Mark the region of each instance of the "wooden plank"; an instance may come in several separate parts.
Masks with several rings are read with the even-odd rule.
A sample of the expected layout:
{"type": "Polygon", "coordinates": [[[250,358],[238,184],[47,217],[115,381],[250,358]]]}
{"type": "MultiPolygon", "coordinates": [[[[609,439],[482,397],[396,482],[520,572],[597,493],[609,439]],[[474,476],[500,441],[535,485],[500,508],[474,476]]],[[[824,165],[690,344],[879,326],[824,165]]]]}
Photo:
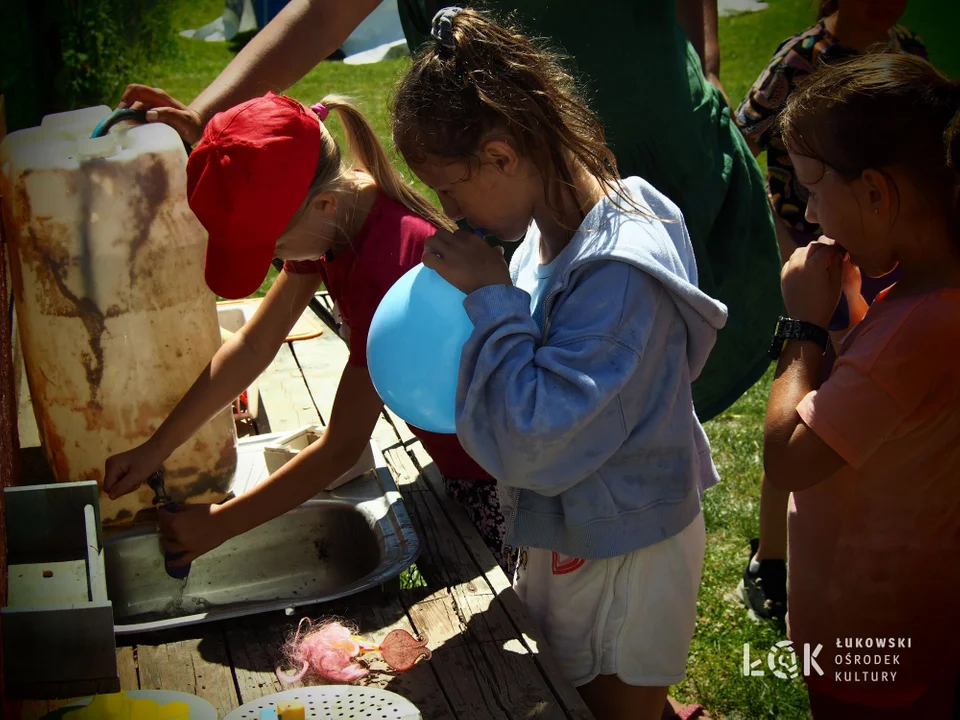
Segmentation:
{"type": "MultiPolygon", "coordinates": [[[[509,717],[527,717],[534,713],[538,716],[589,718],[590,714],[579,695],[559,671],[556,662],[547,650],[537,652],[547,644],[532,640],[529,644],[501,603],[499,598],[516,595],[510,587],[503,587],[506,578],[487,551],[490,574],[497,579],[497,592],[478,564],[482,540],[462,509],[451,501],[445,509],[438,496],[428,484],[426,492],[406,494],[405,498],[416,523],[422,549],[417,565],[433,587],[440,577],[447,587],[447,594],[435,593],[429,600],[412,604],[408,611],[416,626],[440,630],[447,636],[444,640],[454,646],[459,642],[468,645],[479,644],[480,656],[471,656],[477,662],[483,661],[489,686],[497,689],[493,696],[509,717]],[[475,550],[472,554],[463,538],[470,537],[475,550]],[[449,517],[460,517],[456,527],[449,517]]],[[[430,468],[429,455],[421,453],[421,465],[430,468]]],[[[441,482],[438,474],[434,474],[434,482],[441,482]]]]}
{"type": "MultiPolygon", "coordinates": [[[[308,388],[318,408],[321,419],[325,424],[330,416],[341,374],[348,358],[347,346],[330,332],[317,338],[292,343],[292,349],[308,388]]],[[[403,442],[383,411],[379,416],[372,436],[383,453],[403,446],[403,442]]]]}
{"type": "MultiPolygon", "coordinates": [[[[282,648],[287,638],[294,634],[302,614],[290,618],[280,618],[275,615],[234,621],[229,624],[226,634],[242,704],[289,688],[305,686],[302,681],[291,685],[279,682],[274,669],[283,662],[282,648]]],[[[343,604],[321,606],[305,609],[313,619],[334,618],[356,627],[359,633],[373,642],[379,642],[392,630],[398,628],[414,631],[398,598],[384,595],[378,590],[353,597],[343,604]]],[[[409,699],[420,709],[425,718],[451,718],[455,717],[445,697],[431,663],[422,662],[406,673],[393,673],[377,654],[367,656],[372,673],[359,684],[387,689],[409,699]]]]}
{"type": "Polygon", "coordinates": [[[234,620],[226,622],[225,635],[238,691],[240,705],[270,694],[294,687],[302,687],[303,683],[288,685],[281,683],[274,672],[282,663],[282,648],[287,639],[295,632],[299,616],[294,619],[278,619],[275,613],[269,615],[234,620]]]}
{"type": "Polygon", "coordinates": [[[503,642],[520,637],[502,608],[495,600],[496,595],[484,576],[477,567],[464,544],[457,537],[451,525],[442,518],[437,500],[429,493],[420,493],[408,502],[419,523],[422,552],[419,568],[438,584],[442,582],[443,591],[436,594],[428,601],[418,602],[416,611],[411,607],[411,615],[416,621],[418,614],[433,615],[439,628],[445,626],[438,614],[447,613],[446,604],[453,602],[454,616],[447,616],[447,622],[451,623],[450,634],[445,640],[456,644],[466,640],[503,642]]]}
{"type": "Polygon", "coordinates": [[[320,417],[289,344],[284,343],[265,372],[260,375],[259,386],[261,398],[261,415],[257,418],[258,427],[269,426],[260,432],[277,432],[294,430],[307,425],[320,424],[320,417]]]}
{"type": "Polygon", "coordinates": [[[117,648],[117,658],[118,670],[122,691],[135,690],[139,689],[139,679],[136,664],[136,652],[134,646],[121,646],[117,648]]]}
{"type": "Polygon", "coordinates": [[[540,630],[513,589],[511,583],[496,562],[463,509],[446,494],[441,475],[427,452],[420,444],[416,443],[409,448],[423,469],[422,475],[440,509],[464,544],[474,563],[484,569],[484,577],[496,596],[510,624],[517,632],[523,643],[534,656],[548,684],[571,717],[590,718],[590,714],[576,690],[565,677],[553,653],[547,649],[547,644],[540,630]]]}
{"type": "MultiPolygon", "coordinates": [[[[292,348],[324,422],[329,419],[341,373],[349,355],[348,346],[330,331],[315,339],[293,343],[292,348]]],[[[385,409],[378,418],[373,437],[383,452],[406,442],[398,434],[385,409]]],[[[324,292],[316,295],[330,311],[334,309],[328,293],[324,292]]]]}
{"type": "Polygon", "coordinates": [[[417,441],[416,437],[409,428],[405,421],[398,416],[391,410],[389,408],[385,408],[388,418],[399,436],[405,444],[412,442],[417,441]]]}
{"type": "Polygon", "coordinates": [[[329,330],[318,337],[307,340],[298,341],[290,344],[294,356],[312,396],[321,418],[326,422],[330,417],[339,381],[349,354],[346,345],[329,330]]]}
{"type": "Polygon", "coordinates": [[[384,452],[384,456],[397,482],[399,488],[403,491],[425,491],[427,487],[415,463],[403,445],[398,445],[384,452]]]}
{"type": "Polygon", "coordinates": [[[222,627],[219,623],[206,625],[198,636],[154,645],[141,643],[137,645],[137,654],[140,688],[145,689],[165,689],[194,694],[210,702],[217,710],[219,717],[223,717],[239,704],[222,627]]]}
{"type": "Polygon", "coordinates": [[[470,607],[456,601],[455,593],[440,590],[426,600],[410,605],[409,612],[417,629],[428,634],[431,647],[437,646],[431,662],[458,718],[480,720],[484,718],[566,718],[570,717],[544,682],[534,657],[518,638],[482,640],[496,626],[508,636],[512,632],[503,621],[493,623],[488,615],[497,613],[498,609],[489,598],[470,607]]]}
{"type": "MultiPolygon", "coordinates": [[[[431,661],[421,661],[410,670],[402,673],[394,673],[377,654],[371,656],[371,675],[363,684],[385,689],[405,697],[417,706],[424,718],[439,719],[456,718],[455,714],[440,683],[436,665],[431,661]]],[[[403,629],[410,633],[417,634],[397,595],[359,608],[352,613],[358,624],[361,634],[378,642],[394,629],[403,629]]],[[[428,647],[434,650],[437,646],[429,636],[428,647]]]]}
{"type": "MultiPolygon", "coordinates": [[[[493,589],[442,509],[435,495],[428,489],[424,492],[407,492],[404,497],[420,537],[422,552],[417,565],[433,593],[425,599],[416,599],[410,591],[401,593],[415,626],[430,635],[431,645],[441,646],[434,659],[440,679],[458,718],[524,718],[533,716],[550,718],[589,717],[568,712],[568,704],[558,699],[543,674],[535,656],[524,642],[499,603],[493,589]],[[508,645],[514,650],[508,654],[503,648],[508,645]]],[[[408,486],[411,482],[403,463],[397,463],[400,468],[398,478],[408,486]]],[[[477,534],[470,525],[468,531],[477,534]]]]}
{"type": "Polygon", "coordinates": [[[511,579],[506,576],[466,513],[446,492],[442,476],[431,457],[419,441],[407,446],[421,470],[421,474],[426,485],[435,496],[442,510],[463,542],[474,561],[479,567],[496,594],[512,587],[511,579]]]}
{"type": "Polygon", "coordinates": [[[398,448],[402,448],[403,444],[393,427],[386,418],[385,413],[381,412],[377,419],[377,423],[374,430],[373,437],[382,452],[398,448]]]}

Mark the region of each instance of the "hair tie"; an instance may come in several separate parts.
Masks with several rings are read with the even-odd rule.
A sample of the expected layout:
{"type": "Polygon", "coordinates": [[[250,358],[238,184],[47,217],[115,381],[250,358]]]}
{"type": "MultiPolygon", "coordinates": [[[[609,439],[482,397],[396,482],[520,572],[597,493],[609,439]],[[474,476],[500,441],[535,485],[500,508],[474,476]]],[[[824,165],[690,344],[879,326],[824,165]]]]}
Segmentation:
{"type": "Polygon", "coordinates": [[[453,21],[457,14],[461,12],[462,8],[458,7],[448,7],[440,10],[436,13],[432,21],[431,35],[441,46],[452,49],[456,48],[456,43],[453,33],[453,21]]]}
{"type": "Polygon", "coordinates": [[[321,122],[325,122],[329,114],[329,108],[320,102],[313,105],[310,109],[317,114],[321,122]]]}

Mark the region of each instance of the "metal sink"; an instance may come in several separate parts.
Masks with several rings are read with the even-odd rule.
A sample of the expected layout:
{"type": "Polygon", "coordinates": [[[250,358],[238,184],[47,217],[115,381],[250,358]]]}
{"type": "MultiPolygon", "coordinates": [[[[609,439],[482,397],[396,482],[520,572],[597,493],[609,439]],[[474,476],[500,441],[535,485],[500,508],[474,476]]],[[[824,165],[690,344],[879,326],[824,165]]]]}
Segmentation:
{"type": "MultiPolygon", "coordinates": [[[[232,539],[193,562],[187,579],[179,580],[168,577],[155,526],[140,527],[106,537],[103,542],[108,595],[113,605],[115,630],[118,634],[150,631],[328,601],[372,588],[394,577],[417,559],[419,543],[394,481],[377,447],[373,445],[376,469],[329,492],[323,492],[296,509],[232,539]]],[[[286,434],[278,433],[240,440],[238,451],[239,461],[234,493],[240,495],[268,476],[261,449],[286,434]]]]}

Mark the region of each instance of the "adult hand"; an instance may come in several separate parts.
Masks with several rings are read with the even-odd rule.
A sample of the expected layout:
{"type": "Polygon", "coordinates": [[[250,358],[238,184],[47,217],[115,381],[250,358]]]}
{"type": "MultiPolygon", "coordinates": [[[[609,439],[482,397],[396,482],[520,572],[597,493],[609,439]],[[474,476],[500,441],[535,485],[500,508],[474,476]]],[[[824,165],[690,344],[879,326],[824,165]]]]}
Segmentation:
{"type": "Polygon", "coordinates": [[[128,451],[111,456],[106,460],[103,487],[104,492],[113,500],[134,491],[154,472],[159,468],[166,457],[162,452],[158,450],[152,441],[148,441],[128,451]]]}
{"type": "Polygon", "coordinates": [[[451,232],[442,229],[426,240],[423,261],[424,265],[434,270],[446,280],[466,294],[486,286],[498,284],[512,285],[509,270],[504,259],[503,247],[491,247],[480,235],[462,230],[451,232]]]}
{"type": "Polygon", "coordinates": [[[795,250],[783,268],[781,276],[781,287],[785,305],[789,316],[794,319],[810,322],[823,327],[827,326],[840,300],[844,250],[828,242],[816,241],[795,250]]]}
{"type": "Polygon", "coordinates": [[[222,511],[222,506],[203,504],[182,505],[175,513],[160,509],[159,514],[159,529],[163,548],[170,553],[180,555],[175,559],[168,562],[171,567],[185,566],[200,556],[219,546],[230,537],[218,513],[222,511]]]}
{"type": "Polygon", "coordinates": [[[204,123],[199,113],[180,102],[161,89],[138,84],[130,84],[126,88],[117,108],[129,108],[139,110],[146,110],[146,118],[148,122],[161,122],[175,129],[184,140],[192,145],[199,141],[202,135],[204,123]]]}

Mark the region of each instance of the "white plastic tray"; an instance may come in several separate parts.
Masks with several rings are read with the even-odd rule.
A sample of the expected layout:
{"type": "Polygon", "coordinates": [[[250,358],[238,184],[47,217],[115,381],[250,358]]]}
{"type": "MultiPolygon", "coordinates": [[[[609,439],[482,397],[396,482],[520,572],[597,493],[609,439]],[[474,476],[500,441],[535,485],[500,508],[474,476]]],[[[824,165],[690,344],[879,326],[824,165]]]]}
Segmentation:
{"type": "Polygon", "coordinates": [[[423,720],[419,710],[410,702],[399,695],[382,689],[347,685],[327,685],[292,689],[263,697],[245,704],[229,713],[223,720],[259,720],[261,709],[275,708],[281,702],[298,701],[304,705],[306,718],[324,719],[387,720],[423,720]]]}

